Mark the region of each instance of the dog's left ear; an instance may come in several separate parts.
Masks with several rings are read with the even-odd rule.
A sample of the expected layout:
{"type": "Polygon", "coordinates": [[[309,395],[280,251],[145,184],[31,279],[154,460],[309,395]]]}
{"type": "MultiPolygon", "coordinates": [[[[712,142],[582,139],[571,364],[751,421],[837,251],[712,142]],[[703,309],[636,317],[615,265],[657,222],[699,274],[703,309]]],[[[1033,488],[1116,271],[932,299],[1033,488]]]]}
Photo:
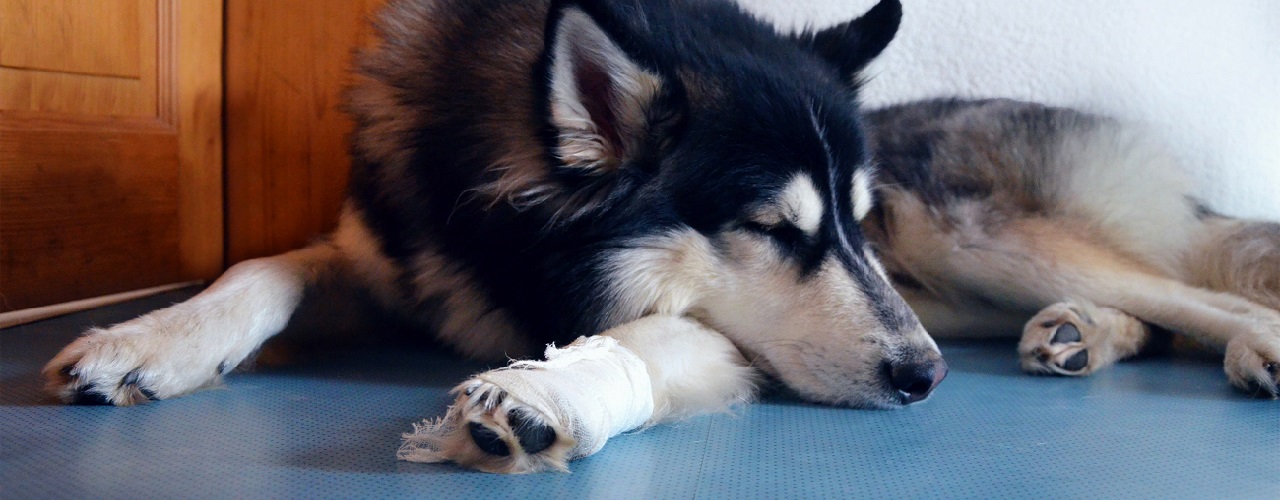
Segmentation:
{"type": "Polygon", "coordinates": [[[578,174],[590,176],[608,175],[639,152],[646,135],[651,107],[655,104],[664,84],[662,76],[644,68],[625,53],[590,15],[576,5],[562,8],[548,47],[548,93],[550,121],[555,130],[557,145],[555,153],[565,167],[578,174]]]}
{"type": "Polygon", "coordinates": [[[797,42],[837,67],[846,83],[855,84],[862,69],[884,50],[894,37],[899,27],[902,15],[901,3],[897,0],[882,0],[861,17],[821,31],[802,33],[795,36],[797,42]]]}

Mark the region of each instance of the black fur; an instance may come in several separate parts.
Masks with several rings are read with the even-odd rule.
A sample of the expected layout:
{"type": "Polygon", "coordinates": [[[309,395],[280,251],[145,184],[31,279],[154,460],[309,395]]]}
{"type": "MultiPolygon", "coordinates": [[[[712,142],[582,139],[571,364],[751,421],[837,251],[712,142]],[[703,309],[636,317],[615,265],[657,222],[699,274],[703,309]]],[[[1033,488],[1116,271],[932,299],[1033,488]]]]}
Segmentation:
{"type": "Polygon", "coordinates": [[[845,78],[852,84],[857,84],[859,74],[889,43],[894,37],[901,21],[902,11],[901,4],[893,0],[879,3],[860,18],[841,24],[833,28],[815,32],[808,32],[795,36],[798,41],[837,66],[845,78]],[[847,50],[852,46],[862,47],[862,50],[854,51],[847,50]]]}
{"type": "MultiPolygon", "coordinates": [[[[649,113],[649,129],[639,150],[601,179],[563,170],[551,150],[557,137],[546,113],[549,59],[546,51],[527,67],[536,105],[529,115],[511,123],[534,127],[544,149],[540,167],[561,192],[603,191],[580,196],[596,201],[580,213],[561,198],[531,208],[476,200],[471,190],[492,178],[493,156],[479,146],[495,141],[470,118],[492,104],[477,89],[482,70],[461,63],[429,72],[435,79],[414,80],[365,64],[365,76],[403,89],[407,109],[440,110],[407,137],[396,138],[412,154],[408,165],[386,165],[357,145],[349,197],[382,244],[382,251],[406,270],[420,251],[431,247],[472,274],[477,285],[495,307],[504,309],[536,342],[564,341],[611,327],[603,314],[614,309],[600,287],[606,251],[673,228],[689,227],[711,237],[747,223],[744,210],[771,197],[797,172],[808,172],[823,193],[837,192],[833,219],[816,239],[799,238],[784,227],[764,233],[811,270],[827,252],[835,252],[875,299],[900,304],[890,288],[874,277],[860,252],[865,243],[850,207],[851,176],[868,157],[857,107],[857,88],[845,76],[880,52],[893,34],[901,7],[888,0],[866,20],[795,39],[778,36],[773,28],[726,1],[553,1],[545,18],[548,45],[564,9],[578,8],[587,13],[634,62],[664,78],[665,86],[649,113]],[[851,237],[855,252],[836,244],[836,223],[851,237]],[[814,129],[812,113],[824,131],[830,158],[814,129]]],[[[461,25],[479,27],[469,37],[502,36],[492,18],[528,16],[533,2],[431,1],[461,25]]],[[[446,37],[403,60],[403,64],[470,59],[466,39],[446,37]]],[[[886,324],[906,322],[891,304],[876,309],[886,324]]],[[[405,298],[415,298],[411,275],[399,281],[405,298]]],[[[353,113],[360,128],[373,121],[357,107],[353,113]]]]}

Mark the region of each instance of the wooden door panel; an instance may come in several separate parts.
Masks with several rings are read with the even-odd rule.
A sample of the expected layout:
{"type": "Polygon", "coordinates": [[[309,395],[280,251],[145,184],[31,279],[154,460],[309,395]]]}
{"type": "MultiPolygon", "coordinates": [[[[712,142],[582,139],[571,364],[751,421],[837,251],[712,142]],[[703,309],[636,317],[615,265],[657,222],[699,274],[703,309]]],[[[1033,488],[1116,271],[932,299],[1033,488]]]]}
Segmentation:
{"type": "Polygon", "coordinates": [[[0,312],[187,280],[214,277],[222,268],[221,0],[0,0],[0,159],[0,312]]]}
{"type": "Polygon", "coordinates": [[[0,39],[25,42],[0,45],[0,67],[128,78],[140,78],[145,35],[155,33],[142,28],[156,22],[155,1],[125,0],[0,0],[0,11],[5,14],[0,20],[0,39]]]}
{"type": "Polygon", "coordinates": [[[340,110],[342,88],[348,83],[352,51],[370,39],[370,17],[385,1],[381,0],[227,0],[226,114],[230,126],[227,130],[227,255],[229,263],[299,248],[333,227],[342,204],[349,171],[348,135],[353,124],[340,110]]]}
{"type": "Polygon", "coordinates": [[[167,126],[148,131],[113,131],[88,129],[76,132],[39,130],[4,130],[0,148],[15,159],[5,161],[0,176],[4,189],[4,252],[0,253],[0,269],[10,270],[4,284],[24,288],[6,291],[12,308],[61,302],[70,297],[89,297],[172,282],[180,278],[176,249],[178,242],[178,172],[176,168],[118,168],[118,161],[142,165],[176,165],[179,151],[167,126]]]}
{"type": "Polygon", "coordinates": [[[156,117],[172,111],[165,108],[172,90],[160,86],[173,80],[172,64],[160,65],[159,49],[175,45],[173,23],[175,4],[173,0],[0,0],[0,82],[0,110],[23,110],[94,116],[156,117]]]}

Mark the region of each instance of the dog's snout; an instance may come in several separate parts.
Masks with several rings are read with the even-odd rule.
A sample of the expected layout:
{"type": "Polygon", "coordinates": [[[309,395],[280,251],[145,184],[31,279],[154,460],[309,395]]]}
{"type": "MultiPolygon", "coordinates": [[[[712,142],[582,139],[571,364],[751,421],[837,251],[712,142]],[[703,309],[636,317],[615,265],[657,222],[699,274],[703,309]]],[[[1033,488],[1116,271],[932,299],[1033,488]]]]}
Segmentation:
{"type": "Polygon", "coordinates": [[[889,376],[891,386],[902,393],[906,404],[914,403],[925,399],[941,382],[946,376],[948,372],[947,364],[941,358],[935,359],[897,363],[891,365],[889,376]]]}

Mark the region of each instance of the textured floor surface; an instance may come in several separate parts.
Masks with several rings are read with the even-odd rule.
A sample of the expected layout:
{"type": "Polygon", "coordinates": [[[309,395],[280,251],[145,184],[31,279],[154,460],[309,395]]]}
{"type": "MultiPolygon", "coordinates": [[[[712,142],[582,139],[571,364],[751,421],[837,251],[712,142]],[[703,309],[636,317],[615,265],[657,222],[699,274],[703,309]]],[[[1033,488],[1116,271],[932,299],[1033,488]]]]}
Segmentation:
{"type": "Polygon", "coordinates": [[[1018,372],[1010,343],[943,344],[952,372],[930,401],[899,411],[865,411],[811,406],[777,395],[728,415],[707,416],[615,438],[599,454],[571,464],[572,473],[509,477],[464,471],[451,466],[396,462],[393,454],[411,422],[443,412],[447,389],[481,367],[435,354],[392,349],[366,349],[326,361],[294,367],[233,374],[224,388],[134,408],[52,406],[39,392],[38,368],[86,326],[111,324],[189,295],[182,292],[0,331],[0,498],[286,498],[421,496],[435,498],[1194,498],[1280,498],[1280,401],[1253,400],[1231,391],[1217,364],[1162,359],[1131,362],[1088,379],[1028,377],[1018,372]]]}

